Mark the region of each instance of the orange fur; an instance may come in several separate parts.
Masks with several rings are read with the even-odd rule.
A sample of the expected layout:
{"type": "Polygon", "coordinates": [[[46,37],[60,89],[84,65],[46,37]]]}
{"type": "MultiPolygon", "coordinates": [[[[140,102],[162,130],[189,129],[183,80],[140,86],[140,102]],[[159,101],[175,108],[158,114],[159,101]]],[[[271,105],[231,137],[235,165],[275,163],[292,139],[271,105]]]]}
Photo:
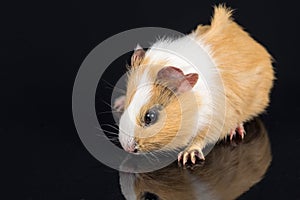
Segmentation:
{"type": "Polygon", "coordinates": [[[272,66],[272,60],[270,55],[263,46],[262,46],[253,39],[236,23],[231,18],[232,11],[222,6],[216,7],[215,8],[214,16],[212,20],[210,28],[206,28],[205,32],[198,30],[204,27],[199,27],[196,31],[196,33],[203,42],[209,46],[212,52],[212,56],[216,63],[221,74],[225,90],[226,100],[226,111],[225,126],[221,135],[221,137],[225,137],[231,129],[236,127],[237,124],[249,120],[264,111],[269,102],[269,96],[270,90],[273,84],[274,74],[272,66]]]}

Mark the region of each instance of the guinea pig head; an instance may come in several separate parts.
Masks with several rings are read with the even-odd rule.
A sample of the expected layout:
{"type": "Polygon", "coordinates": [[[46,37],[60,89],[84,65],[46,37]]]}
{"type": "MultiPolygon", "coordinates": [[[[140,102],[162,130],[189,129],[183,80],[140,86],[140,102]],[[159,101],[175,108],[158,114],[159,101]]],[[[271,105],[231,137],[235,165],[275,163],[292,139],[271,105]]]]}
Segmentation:
{"type": "Polygon", "coordinates": [[[127,91],[124,112],[121,117],[119,127],[119,140],[124,150],[133,153],[148,152],[156,150],[172,150],[176,148],[182,148],[188,144],[192,137],[193,128],[197,122],[197,104],[192,89],[197,82],[198,78],[198,73],[185,74],[178,68],[170,66],[165,67],[141,65],[131,69],[128,76],[127,91]]]}

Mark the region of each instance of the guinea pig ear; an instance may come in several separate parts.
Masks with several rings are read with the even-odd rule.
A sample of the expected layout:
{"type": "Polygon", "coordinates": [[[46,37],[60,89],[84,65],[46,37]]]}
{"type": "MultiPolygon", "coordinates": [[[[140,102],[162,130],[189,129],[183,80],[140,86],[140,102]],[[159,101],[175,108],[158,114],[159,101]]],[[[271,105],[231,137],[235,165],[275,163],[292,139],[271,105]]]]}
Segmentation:
{"type": "Polygon", "coordinates": [[[135,67],[139,66],[145,55],[145,52],[142,47],[138,44],[137,43],[137,47],[135,49],[133,54],[131,58],[131,67],[135,67]]]}
{"type": "Polygon", "coordinates": [[[158,72],[157,77],[157,81],[165,85],[172,90],[177,94],[181,94],[185,92],[190,91],[198,81],[198,74],[196,73],[190,73],[185,75],[181,69],[175,67],[169,66],[171,67],[165,67],[158,72]]]}

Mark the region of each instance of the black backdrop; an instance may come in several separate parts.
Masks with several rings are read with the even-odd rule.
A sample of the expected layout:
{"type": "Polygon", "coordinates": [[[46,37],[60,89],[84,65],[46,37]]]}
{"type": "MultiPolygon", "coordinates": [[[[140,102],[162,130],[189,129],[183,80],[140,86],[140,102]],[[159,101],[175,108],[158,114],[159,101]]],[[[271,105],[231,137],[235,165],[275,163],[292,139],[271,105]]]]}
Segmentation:
{"type": "MultiPolygon", "coordinates": [[[[222,1],[197,1],[193,2],[181,1],[136,1],[120,2],[112,1],[104,2],[99,1],[26,1],[14,2],[1,6],[1,72],[2,90],[1,95],[2,109],[0,130],[3,136],[9,136],[9,140],[3,139],[5,146],[5,166],[10,167],[5,171],[12,186],[11,195],[19,195],[24,199],[122,199],[118,183],[118,173],[104,166],[91,156],[83,146],[76,132],[72,117],[71,101],[73,84],[78,69],[84,58],[98,44],[110,36],[132,28],[150,26],[170,28],[187,34],[200,23],[209,23],[213,5],[222,1]]],[[[228,6],[236,9],[234,17],[251,35],[268,49],[275,59],[274,67],[278,76],[272,94],[271,105],[262,117],[270,135],[273,155],[273,161],[265,179],[240,198],[242,199],[260,199],[264,198],[283,199],[299,199],[300,171],[299,153],[300,139],[297,128],[299,105],[299,69],[297,60],[299,31],[298,26],[299,12],[296,6],[287,1],[226,1],[228,6]]],[[[120,61],[120,70],[113,73],[121,73],[125,68],[120,61]]]]}

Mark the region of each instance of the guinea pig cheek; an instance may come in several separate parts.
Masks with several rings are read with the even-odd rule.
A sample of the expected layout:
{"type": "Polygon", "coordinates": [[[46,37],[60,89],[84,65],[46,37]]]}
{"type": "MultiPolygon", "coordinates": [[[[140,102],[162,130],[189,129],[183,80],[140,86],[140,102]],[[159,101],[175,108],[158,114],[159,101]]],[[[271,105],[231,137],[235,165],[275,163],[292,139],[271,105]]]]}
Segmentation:
{"type": "Polygon", "coordinates": [[[176,137],[181,126],[181,111],[179,102],[176,100],[174,100],[165,108],[160,112],[160,117],[156,124],[154,124],[148,127],[138,128],[136,134],[141,137],[137,137],[137,142],[139,146],[139,152],[145,152],[157,150],[168,150],[170,145],[174,139],[176,137]]]}
{"type": "Polygon", "coordinates": [[[148,126],[137,126],[135,129],[135,140],[138,146],[138,150],[141,152],[148,151],[153,149],[157,149],[159,146],[159,145],[156,140],[159,138],[161,133],[164,128],[166,122],[167,116],[166,110],[165,109],[161,109],[159,112],[159,115],[157,120],[155,123],[148,126]]]}

